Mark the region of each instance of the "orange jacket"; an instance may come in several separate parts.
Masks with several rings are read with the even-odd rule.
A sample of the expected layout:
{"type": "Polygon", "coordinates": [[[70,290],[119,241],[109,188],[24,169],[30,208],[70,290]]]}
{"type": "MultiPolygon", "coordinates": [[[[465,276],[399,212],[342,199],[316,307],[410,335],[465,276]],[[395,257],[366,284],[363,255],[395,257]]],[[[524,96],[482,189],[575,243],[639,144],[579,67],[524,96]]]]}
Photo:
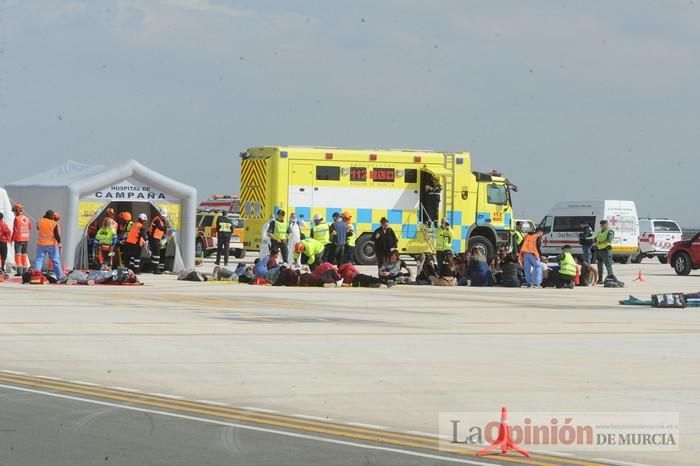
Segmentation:
{"type": "Polygon", "coordinates": [[[152,221],[150,225],[149,232],[149,237],[153,238],[157,240],[161,240],[164,237],[166,228],[165,222],[163,220],[160,216],[155,216],[152,221]]]}
{"type": "Polygon", "coordinates": [[[533,254],[539,259],[538,239],[540,238],[541,234],[529,234],[525,236],[520,249],[520,254],[521,258],[525,253],[533,254]]]}
{"type": "Polygon", "coordinates": [[[136,220],[132,224],[125,242],[129,244],[143,244],[143,237],[142,232],[143,224],[140,220],[136,220]]]}
{"type": "Polygon", "coordinates": [[[29,241],[30,237],[31,226],[31,222],[30,218],[23,213],[19,213],[14,219],[12,239],[13,242],[25,242],[29,241]]]}
{"type": "Polygon", "coordinates": [[[58,244],[56,236],[55,230],[57,226],[57,221],[45,218],[41,218],[38,222],[37,226],[38,230],[38,237],[37,244],[40,246],[53,246],[58,244]]]}

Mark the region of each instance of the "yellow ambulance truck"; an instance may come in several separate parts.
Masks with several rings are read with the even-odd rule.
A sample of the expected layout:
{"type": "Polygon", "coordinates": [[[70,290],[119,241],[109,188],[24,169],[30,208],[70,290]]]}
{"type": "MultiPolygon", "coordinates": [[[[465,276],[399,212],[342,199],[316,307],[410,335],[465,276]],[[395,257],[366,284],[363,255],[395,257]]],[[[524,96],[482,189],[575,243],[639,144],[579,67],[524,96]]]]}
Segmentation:
{"type": "Polygon", "coordinates": [[[332,222],[332,213],[347,211],[351,212],[356,234],[355,262],[359,264],[372,264],[376,261],[372,236],[382,217],[387,217],[399,239],[398,248],[401,253],[414,255],[435,250],[436,223],[445,218],[450,223],[453,234],[452,250],[459,252],[472,247],[478,247],[491,257],[499,244],[509,244],[514,221],[511,200],[511,190],[518,190],[498,173],[472,172],[469,152],[451,153],[405,150],[354,150],[320,147],[273,146],[251,148],[241,154],[241,215],[245,220],[245,249],[256,251],[260,249],[264,226],[279,208],[294,213],[307,222],[307,235],[314,215],[321,214],[326,222],[332,222]],[[436,218],[429,218],[426,207],[431,190],[440,192],[438,210],[430,209],[436,218]]]}

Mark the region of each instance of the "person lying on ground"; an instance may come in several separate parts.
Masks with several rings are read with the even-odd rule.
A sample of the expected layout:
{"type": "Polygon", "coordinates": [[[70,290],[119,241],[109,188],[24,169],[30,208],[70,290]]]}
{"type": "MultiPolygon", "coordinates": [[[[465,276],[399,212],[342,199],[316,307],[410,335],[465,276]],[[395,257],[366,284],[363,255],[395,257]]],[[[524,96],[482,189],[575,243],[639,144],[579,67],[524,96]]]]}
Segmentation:
{"type": "Polygon", "coordinates": [[[212,272],[212,280],[227,281],[237,281],[241,275],[245,273],[246,269],[246,265],[242,262],[237,265],[236,270],[232,270],[226,267],[222,266],[215,266],[212,272]]]}
{"type": "Polygon", "coordinates": [[[359,271],[353,264],[347,262],[338,267],[338,272],[341,276],[343,280],[343,286],[362,287],[367,287],[376,288],[381,286],[381,281],[379,278],[361,273],[359,271]]]}
{"type": "Polygon", "coordinates": [[[333,264],[326,262],[319,264],[311,273],[311,276],[320,283],[320,286],[334,286],[339,287],[343,285],[343,280],[337,269],[333,264]]]}

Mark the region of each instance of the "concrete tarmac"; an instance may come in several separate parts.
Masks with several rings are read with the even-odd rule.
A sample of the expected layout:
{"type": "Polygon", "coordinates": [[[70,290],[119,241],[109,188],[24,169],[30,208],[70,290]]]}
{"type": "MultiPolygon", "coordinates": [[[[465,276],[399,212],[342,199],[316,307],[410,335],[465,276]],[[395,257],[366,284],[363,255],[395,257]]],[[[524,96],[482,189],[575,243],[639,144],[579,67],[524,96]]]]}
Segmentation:
{"type": "Polygon", "coordinates": [[[0,387],[0,465],[62,466],[67,465],[153,465],[173,466],[242,465],[284,465],[288,466],[327,465],[401,465],[422,466],[455,464],[433,456],[429,458],[384,450],[376,450],[334,443],[325,443],[310,439],[278,435],[231,426],[211,424],[183,418],[122,409],[116,406],[100,405],[0,387]]]}
{"type": "Polygon", "coordinates": [[[0,285],[0,352],[3,369],[220,402],[348,422],[375,425],[397,431],[436,432],[440,411],[498,411],[503,404],[516,411],[541,412],[660,411],[681,413],[681,445],[677,452],[609,451],[576,455],[647,464],[697,465],[700,461],[700,309],[660,310],[644,307],[623,307],[616,303],[631,294],[646,300],[652,292],[700,292],[700,274],[677,278],[670,267],[649,261],[639,265],[616,265],[618,276],[628,284],[625,289],[581,288],[573,290],[398,286],[390,289],[297,289],[229,284],[176,282],[172,276],[144,276],[144,287],[87,287],[0,285]],[[632,282],[641,268],[646,282],[632,282]]]}

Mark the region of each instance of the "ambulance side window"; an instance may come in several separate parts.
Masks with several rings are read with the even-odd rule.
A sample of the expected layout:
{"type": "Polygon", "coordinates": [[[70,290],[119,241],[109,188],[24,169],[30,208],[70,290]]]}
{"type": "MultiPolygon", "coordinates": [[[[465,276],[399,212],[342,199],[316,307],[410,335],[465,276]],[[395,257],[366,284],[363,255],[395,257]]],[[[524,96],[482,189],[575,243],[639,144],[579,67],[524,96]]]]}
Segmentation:
{"type": "Polygon", "coordinates": [[[206,227],[211,227],[213,223],[214,216],[210,215],[204,217],[203,221],[201,226],[206,227]]]}
{"type": "Polygon", "coordinates": [[[331,180],[336,181],[340,180],[340,167],[336,166],[316,166],[316,180],[331,180]]]}
{"type": "Polygon", "coordinates": [[[405,170],[404,179],[405,183],[409,184],[410,183],[417,183],[417,169],[407,169],[405,170]]]}

